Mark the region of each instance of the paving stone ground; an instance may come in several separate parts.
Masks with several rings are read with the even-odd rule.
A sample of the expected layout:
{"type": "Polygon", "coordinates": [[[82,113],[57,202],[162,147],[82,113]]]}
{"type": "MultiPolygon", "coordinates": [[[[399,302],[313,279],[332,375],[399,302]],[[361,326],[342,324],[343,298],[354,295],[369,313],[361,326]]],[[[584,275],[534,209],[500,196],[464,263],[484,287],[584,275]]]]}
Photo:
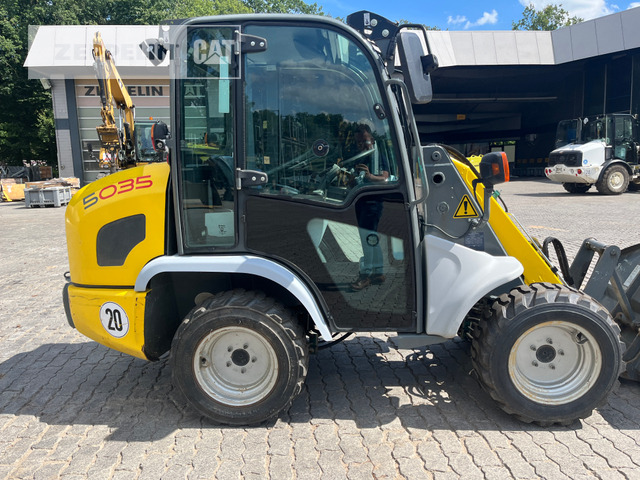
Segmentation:
{"type": "MultiPolygon", "coordinates": [[[[390,349],[385,334],[361,334],[312,357],[305,389],[293,406],[274,421],[252,428],[219,427],[194,413],[171,386],[167,361],[149,363],[110,350],[83,337],[67,325],[60,297],[67,260],[64,232],[64,208],[26,209],[23,203],[0,203],[0,479],[39,479],[262,479],[391,479],[506,478],[531,479],[640,479],[640,384],[625,382],[594,415],[569,427],[543,428],[522,423],[501,412],[470,375],[469,345],[457,340],[414,351],[390,349]]],[[[499,189],[508,205],[529,232],[542,239],[550,234],[563,240],[571,259],[585,237],[592,237],[624,247],[640,241],[640,192],[605,198],[592,191],[585,195],[569,195],[558,186],[542,180],[517,180],[499,189]]]]}

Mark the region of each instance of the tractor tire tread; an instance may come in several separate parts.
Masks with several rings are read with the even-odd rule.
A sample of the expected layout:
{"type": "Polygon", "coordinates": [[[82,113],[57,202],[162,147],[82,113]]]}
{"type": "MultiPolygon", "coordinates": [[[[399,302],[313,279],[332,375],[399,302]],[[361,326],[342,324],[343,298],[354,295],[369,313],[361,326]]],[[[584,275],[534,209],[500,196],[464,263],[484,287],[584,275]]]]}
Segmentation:
{"type": "MultiPolygon", "coordinates": [[[[554,424],[569,425],[575,420],[542,421],[534,419],[513,410],[504,400],[498,391],[490,372],[491,353],[498,345],[501,330],[512,320],[514,316],[533,307],[545,304],[553,303],[564,297],[570,303],[587,307],[594,312],[607,323],[618,339],[621,351],[624,351],[624,345],[620,339],[620,328],[612,319],[605,308],[594,300],[572,287],[547,283],[536,283],[517,287],[506,294],[502,294],[494,303],[491,308],[493,314],[481,320],[475,332],[474,340],[471,347],[471,355],[475,375],[485,390],[499,405],[502,410],[526,423],[535,423],[541,426],[549,426],[554,424]]],[[[618,376],[625,370],[624,362],[620,362],[620,368],[618,376]]],[[[584,418],[590,415],[590,411],[581,414],[578,418],[584,418]]],[[[606,400],[606,396],[595,408],[600,407],[606,400]]],[[[614,390],[618,387],[619,383],[616,376],[614,390]]]]}
{"type": "MultiPolygon", "coordinates": [[[[185,326],[206,313],[215,310],[223,310],[229,308],[247,308],[268,316],[275,322],[292,342],[292,346],[297,353],[297,377],[295,386],[285,406],[279,410],[272,413],[272,417],[289,408],[295,399],[302,391],[308,371],[308,348],[304,330],[291,311],[279,302],[260,291],[233,289],[213,295],[197,306],[187,315],[178,329],[172,341],[171,351],[175,351],[176,347],[182,340],[183,336],[187,330],[185,326]]],[[[244,418],[225,418],[223,423],[234,425],[246,425],[244,418]]],[[[173,373],[178,369],[172,368],[173,373]]]]}
{"type": "Polygon", "coordinates": [[[628,189],[629,181],[629,174],[625,167],[619,164],[615,164],[606,168],[601,177],[596,183],[596,187],[599,193],[603,195],[618,195],[624,193],[628,189]],[[609,183],[609,177],[616,171],[620,171],[625,179],[624,186],[616,190],[611,190],[609,183]]]}

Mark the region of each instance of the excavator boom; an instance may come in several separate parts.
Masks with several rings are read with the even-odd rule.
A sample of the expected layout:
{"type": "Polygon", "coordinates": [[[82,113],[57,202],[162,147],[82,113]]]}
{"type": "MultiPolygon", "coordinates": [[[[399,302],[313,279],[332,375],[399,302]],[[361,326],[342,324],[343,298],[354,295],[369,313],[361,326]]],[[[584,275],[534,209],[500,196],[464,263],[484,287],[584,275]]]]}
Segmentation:
{"type": "Polygon", "coordinates": [[[134,106],[130,96],[116,68],[112,54],[105,46],[100,33],[94,35],[92,52],[94,60],[94,65],[99,86],[101,105],[101,114],[103,122],[97,129],[101,145],[99,161],[101,166],[108,168],[113,171],[135,165],[137,160],[134,135],[134,106]],[[122,129],[116,124],[114,112],[114,103],[122,113],[124,118],[122,129]]]}

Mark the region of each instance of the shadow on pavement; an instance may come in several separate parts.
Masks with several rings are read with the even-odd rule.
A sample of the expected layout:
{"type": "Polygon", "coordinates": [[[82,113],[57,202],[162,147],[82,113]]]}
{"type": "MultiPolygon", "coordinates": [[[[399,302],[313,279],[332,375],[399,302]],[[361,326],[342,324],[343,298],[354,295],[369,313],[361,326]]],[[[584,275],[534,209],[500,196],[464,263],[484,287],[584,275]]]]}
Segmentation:
{"type": "MultiPolygon", "coordinates": [[[[518,431],[579,429],[582,425],[579,421],[568,427],[544,428],[523,423],[501,411],[470,374],[472,369],[467,342],[454,341],[413,352],[403,351],[404,357],[396,350],[389,350],[384,340],[368,337],[357,337],[311,356],[305,388],[290,408],[278,418],[253,428],[271,428],[278,422],[295,423],[325,423],[329,421],[353,421],[358,428],[383,427],[399,419],[405,428],[457,430],[499,430],[518,431]]],[[[235,428],[217,425],[198,415],[172,386],[166,360],[152,363],[124,355],[92,342],[43,345],[34,350],[18,354],[0,364],[0,415],[30,415],[49,425],[103,425],[112,430],[106,439],[131,442],[159,440],[182,428],[235,428]]],[[[620,388],[598,412],[614,428],[635,430],[640,428],[640,388],[638,383],[624,382],[620,388]]]]}

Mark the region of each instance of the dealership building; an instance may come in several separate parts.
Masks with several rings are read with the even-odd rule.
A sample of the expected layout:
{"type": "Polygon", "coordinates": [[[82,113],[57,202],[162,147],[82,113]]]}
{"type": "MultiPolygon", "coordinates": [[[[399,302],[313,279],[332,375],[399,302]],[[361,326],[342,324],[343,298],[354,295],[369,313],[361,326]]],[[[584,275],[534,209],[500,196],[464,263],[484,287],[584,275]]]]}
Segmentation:
{"type": "MultiPolygon", "coordinates": [[[[415,115],[423,142],[448,143],[468,155],[505,149],[516,173],[522,175],[541,175],[549,153],[554,147],[556,125],[560,120],[607,113],[640,113],[640,8],[635,8],[553,31],[428,31],[429,43],[441,66],[432,74],[434,96],[431,104],[415,106],[415,115]]],[[[113,52],[120,73],[136,107],[136,118],[152,118],[169,123],[169,77],[168,58],[158,66],[152,65],[139,47],[143,41],[158,36],[158,26],[41,26],[35,32],[25,65],[52,93],[56,132],[59,173],[62,177],[78,177],[85,183],[94,180],[101,172],[93,152],[99,146],[95,127],[101,124],[100,105],[91,52],[93,35],[99,30],[107,48],[113,52]]]]}

